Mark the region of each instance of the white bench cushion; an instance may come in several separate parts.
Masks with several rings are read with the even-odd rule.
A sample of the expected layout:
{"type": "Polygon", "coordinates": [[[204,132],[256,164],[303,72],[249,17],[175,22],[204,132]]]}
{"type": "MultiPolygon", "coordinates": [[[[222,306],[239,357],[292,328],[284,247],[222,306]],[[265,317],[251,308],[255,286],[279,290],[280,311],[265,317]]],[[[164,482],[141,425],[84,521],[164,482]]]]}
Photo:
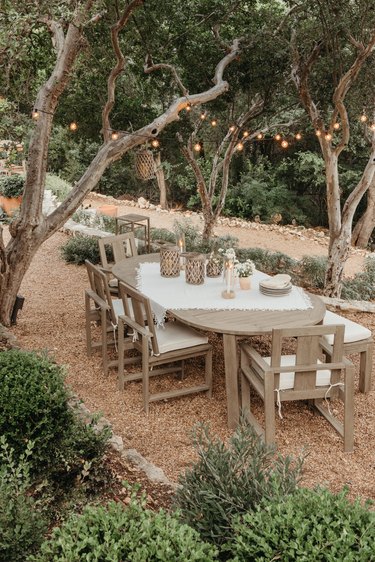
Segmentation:
{"type": "MultiPolygon", "coordinates": [[[[344,343],[349,343],[367,339],[372,335],[370,330],[363,326],[344,317],[332,312],[327,311],[324,318],[323,323],[325,325],[337,325],[341,324],[345,325],[344,343]]],[[[328,344],[332,345],[335,337],[331,334],[323,337],[328,344]]]]}
{"type": "MultiPolygon", "coordinates": [[[[280,373],[279,384],[279,390],[283,390],[295,388],[294,387],[295,371],[280,373]]],[[[331,377],[331,371],[327,369],[317,372],[316,382],[316,386],[325,386],[330,385],[331,377]]],[[[295,366],[296,359],[296,355],[285,355],[281,357],[281,366],[295,366]]],[[[271,361],[271,357],[264,357],[265,362],[270,365],[271,361]]],[[[320,360],[317,362],[321,364],[320,360]]]]}
{"type": "Polygon", "coordinates": [[[208,338],[200,334],[193,329],[176,322],[166,322],[164,327],[155,327],[159,350],[160,353],[164,353],[175,350],[187,348],[208,343],[208,338]]]}

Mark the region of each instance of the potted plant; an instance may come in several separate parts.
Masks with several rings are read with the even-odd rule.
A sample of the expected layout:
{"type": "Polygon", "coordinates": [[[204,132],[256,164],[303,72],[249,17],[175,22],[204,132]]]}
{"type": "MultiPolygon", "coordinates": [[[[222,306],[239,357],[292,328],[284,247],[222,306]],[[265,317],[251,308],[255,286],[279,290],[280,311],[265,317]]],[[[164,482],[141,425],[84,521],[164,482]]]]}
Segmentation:
{"type": "Polygon", "coordinates": [[[6,214],[10,216],[19,208],[22,200],[22,195],[24,190],[24,186],[25,180],[21,175],[15,174],[13,175],[7,176],[0,178],[0,205],[6,214]]]}
{"type": "Polygon", "coordinates": [[[246,290],[250,289],[251,287],[250,279],[255,270],[255,266],[252,260],[248,259],[243,262],[237,262],[235,265],[235,272],[239,280],[240,288],[246,290]]]}

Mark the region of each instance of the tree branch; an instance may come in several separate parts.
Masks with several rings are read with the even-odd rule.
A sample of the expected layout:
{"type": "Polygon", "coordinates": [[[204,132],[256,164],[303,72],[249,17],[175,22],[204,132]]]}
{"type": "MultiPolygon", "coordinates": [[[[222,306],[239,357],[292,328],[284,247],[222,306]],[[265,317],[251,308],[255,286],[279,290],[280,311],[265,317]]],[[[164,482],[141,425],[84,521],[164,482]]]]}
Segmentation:
{"type": "Polygon", "coordinates": [[[165,63],[160,63],[154,64],[150,56],[151,55],[147,55],[144,67],[144,71],[147,75],[157,70],[166,69],[171,72],[176,83],[178,87],[181,91],[183,95],[187,97],[189,93],[183,84],[178,74],[176,69],[173,65],[165,63]]]}
{"type": "Polygon", "coordinates": [[[61,24],[53,20],[48,16],[44,16],[39,19],[40,22],[45,24],[48,28],[52,35],[52,43],[55,50],[59,59],[61,56],[63,47],[64,47],[65,38],[63,30],[61,24]]]}
{"type": "Polygon", "coordinates": [[[111,130],[109,116],[115,102],[115,88],[117,78],[124,69],[125,67],[125,58],[121,50],[119,42],[119,35],[120,33],[127,23],[131,15],[136,8],[144,4],[144,0],[132,0],[132,2],[126,7],[118,21],[111,27],[111,40],[114,52],[117,60],[116,64],[110,73],[107,82],[107,101],[102,112],[102,133],[105,141],[107,141],[111,138],[110,131],[111,130]]]}

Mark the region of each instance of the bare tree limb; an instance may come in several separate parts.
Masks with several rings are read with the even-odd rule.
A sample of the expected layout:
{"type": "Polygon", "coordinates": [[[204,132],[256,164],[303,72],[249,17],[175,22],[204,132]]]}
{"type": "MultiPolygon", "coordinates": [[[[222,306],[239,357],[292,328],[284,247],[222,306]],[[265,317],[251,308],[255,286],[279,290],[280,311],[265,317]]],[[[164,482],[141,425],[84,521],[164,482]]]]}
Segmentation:
{"type": "Polygon", "coordinates": [[[40,22],[45,24],[48,28],[52,35],[52,42],[53,46],[56,51],[58,59],[61,56],[64,45],[65,38],[63,29],[61,24],[53,20],[48,16],[44,16],[39,19],[40,22]]]}
{"type": "Polygon", "coordinates": [[[135,9],[143,4],[145,0],[132,0],[132,2],[126,7],[118,21],[111,27],[111,40],[114,52],[117,60],[116,64],[110,73],[107,82],[107,101],[102,112],[102,132],[104,140],[108,141],[111,137],[109,116],[115,102],[115,88],[117,78],[124,69],[125,67],[125,58],[121,50],[119,42],[119,35],[121,31],[127,23],[131,15],[135,9]]]}
{"type": "Polygon", "coordinates": [[[165,63],[158,63],[156,64],[152,63],[152,60],[149,55],[147,55],[144,67],[144,71],[147,75],[157,70],[166,69],[171,72],[176,83],[178,87],[181,91],[183,95],[187,97],[189,93],[183,84],[181,79],[178,74],[176,69],[173,65],[165,63]]]}

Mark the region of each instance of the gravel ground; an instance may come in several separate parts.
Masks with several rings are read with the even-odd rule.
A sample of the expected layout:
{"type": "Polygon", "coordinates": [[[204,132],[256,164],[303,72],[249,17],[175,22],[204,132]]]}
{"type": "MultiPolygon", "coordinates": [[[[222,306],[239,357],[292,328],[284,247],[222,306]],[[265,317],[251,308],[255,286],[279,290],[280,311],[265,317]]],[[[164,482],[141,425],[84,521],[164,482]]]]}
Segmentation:
{"type": "MultiPolygon", "coordinates": [[[[191,430],[199,422],[208,423],[214,433],[225,439],[231,434],[226,426],[226,408],[223,359],[221,337],[209,335],[214,348],[214,380],[213,397],[210,401],[203,394],[152,404],[149,418],[144,415],[141,405],[141,386],[139,382],[128,383],[123,393],[117,389],[117,373],[113,369],[107,378],[102,374],[99,354],[88,359],[85,348],[83,291],[88,286],[85,268],[67,264],[61,259],[59,248],[67,241],[67,235],[60,232],[45,242],[37,254],[23,282],[20,292],[26,300],[17,325],[11,329],[25,349],[48,350],[58,362],[66,365],[68,383],[91,411],[100,411],[111,421],[115,433],[122,437],[127,447],[136,448],[140,453],[162,469],[171,480],[177,480],[178,476],[196,457],[191,442],[191,430]]],[[[355,449],[353,453],[344,453],[341,439],[325,421],[301,404],[283,404],[283,420],[277,420],[277,442],[281,454],[306,454],[303,485],[327,484],[334,491],[345,485],[349,486],[352,498],[358,495],[375,499],[375,460],[374,456],[375,434],[375,390],[364,396],[356,390],[355,401],[355,449]]],[[[240,236],[240,246],[268,245],[269,249],[284,251],[295,256],[320,253],[325,247],[313,240],[293,241],[273,231],[257,231],[231,228],[230,233],[240,236]]],[[[349,317],[366,325],[375,333],[375,316],[370,313],[344,313],[349,317]]],[[[151,226],[169,226],[170,216],[142,210],[142,214],[152,214],[151,226]]],[[[353,254],[350,273],[361,267],[362,254],[353,254]]],[[[187,376],[194,378],[198,376],[199,363],[192,363],[187,376]]],[[[260,338],[255,338],[255,343],[264,344],[260,338]]],[[[135,212],[134,207],[127,212],[135,212]]]]}

